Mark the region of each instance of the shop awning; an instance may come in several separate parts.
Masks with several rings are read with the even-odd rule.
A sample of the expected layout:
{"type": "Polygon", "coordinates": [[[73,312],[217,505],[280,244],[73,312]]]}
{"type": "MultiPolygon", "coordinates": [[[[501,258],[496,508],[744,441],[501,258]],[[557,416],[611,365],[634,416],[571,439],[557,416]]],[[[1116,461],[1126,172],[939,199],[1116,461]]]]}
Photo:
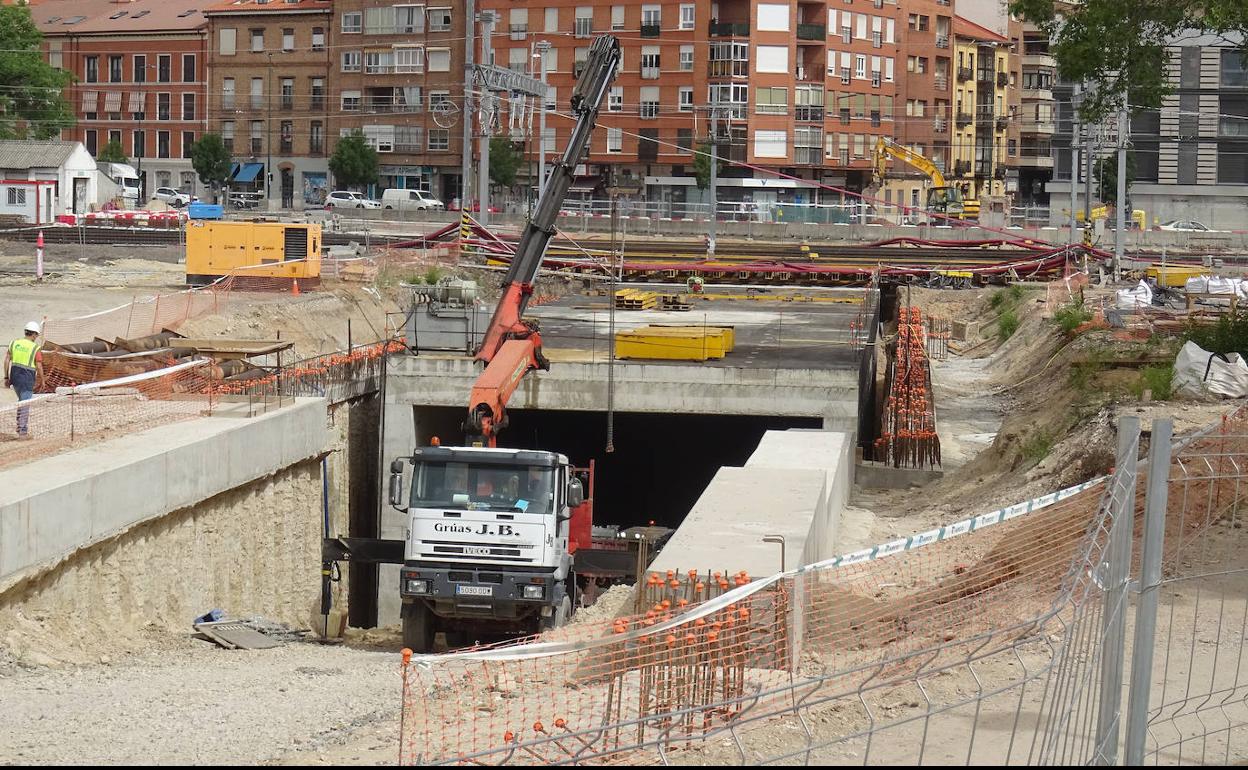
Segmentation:
{"type": "Polygon", "coordinates": [[[241,164],[232,177],[232,181],[243,183],[249,183],[255,181],[258,176],[263,172],[264,165],[259,163],[248,163],[246,164],[241,164]]]}

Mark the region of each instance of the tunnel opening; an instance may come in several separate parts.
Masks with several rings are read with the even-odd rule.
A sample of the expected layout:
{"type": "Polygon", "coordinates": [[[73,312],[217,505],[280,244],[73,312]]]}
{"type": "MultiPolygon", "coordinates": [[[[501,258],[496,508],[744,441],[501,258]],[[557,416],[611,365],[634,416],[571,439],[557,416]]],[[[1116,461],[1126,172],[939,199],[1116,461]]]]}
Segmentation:
{"type": "MultiPolygon", "coordinates": [[[[767,430],[821,429],[821,418],[708,414],[615,413],[613,436],[614,452],[606,453],[607,414],[600,412],[513,409],[508,412],[510,423],[500,435],[499,446],[560,452],[580,467],[595,461],[595,524],[626,527],[650,524],[676,528],[681,523],[720,467],[744,465],[767,430]]],[[[417,409],[418,441],[426,443],[436,434],[446,443],[461,443],[464,410],[453,407],[421,407],[417,409]]]]}

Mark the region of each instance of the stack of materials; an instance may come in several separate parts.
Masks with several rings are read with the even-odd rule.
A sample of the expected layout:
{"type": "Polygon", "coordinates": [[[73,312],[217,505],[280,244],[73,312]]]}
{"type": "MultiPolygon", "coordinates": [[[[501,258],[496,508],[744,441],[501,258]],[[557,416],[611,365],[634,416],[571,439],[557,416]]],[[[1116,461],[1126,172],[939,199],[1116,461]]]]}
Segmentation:
{"type": "Polygon", "coordinates": [[[922,313],[916,306],[899,308],[898,335],[888,363],[880,437],[874,443],[874,459],[884,461],[895,467],[919,468],[940,466],[940,444],[936,429],[929,359],[922,313]]]}
{"type": "Polygon", "coordinates": [[[701,361],[724,358],[735,347],[735,329],[730,326],[700,326],[651,325],[616,333],[615,356],[621,359],[635,359],[701,361]]]}

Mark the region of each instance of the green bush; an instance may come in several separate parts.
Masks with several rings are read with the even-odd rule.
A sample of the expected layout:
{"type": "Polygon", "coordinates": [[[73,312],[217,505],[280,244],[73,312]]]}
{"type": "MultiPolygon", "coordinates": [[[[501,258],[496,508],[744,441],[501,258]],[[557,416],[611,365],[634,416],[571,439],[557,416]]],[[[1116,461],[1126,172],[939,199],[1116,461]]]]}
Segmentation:
{"type": "Polygon", "coordinates": [[[1172,365],[1149,366],[1142,369],[1137,383],[1132,389],[1137,398],[1142,398],[1145,390],[1151,391],[1151,399],[1158,401],[1165,401],[1171,399],[1173,394],[1173,380],[1174,370],[1172,365]]]}
{"type": "Polygon", "coordinates": [[[1046,431],[1040,430],[1029,435],[1024,441],[1021,448],[1021,453],[1029,465],[1035,465],[1044,459],[1052,449],[1055,442],[1052,436],[1046,431]]]}
{"type": "Polygon", "coordinates": [[[1102,364],[1095,362],[1082,362],[1073,365],[1069,372],[1069,384],[1073,390],[1082,393],[1090,390],[1097,374],[1104,368],[1102,364]]]}
{"type": "Polygon", "coordinates": [[[436,267],[431,267],[424,273],[424,281],[426,284],[435,285],[442,276],[442,271],[436,267]]]}
{"type": "Polygon", "coordinates": [[[1054,314],[1054,320],[1065,335],[1071,335],[1081,325],[1092,319],[1092,313],[1084,305],[1081,299],[1057,309],[1054,314]]]}
{"type": "Polygon", "coordinates": [[[990,299],[990,307],[995,310],[1000,309],[1005,303],[1009,295],[1008,290],[1006,289],[1001,289],[993,294],[990,299]]]}
{"type": "Polygon", "coordinates": [[[1007,290],[1010,299],[1015,302],[1021,301],[1025,295],[1025,290],[1021,285],[1015,284],[1010,286],[1007,290]]]}
{"type": "Polygon", "coordinates": [[[1001,342],[1008,340],[1017,330],[1020,324],[1020,320],[1016,311],[1012,308],[1007,308],[1002,312],[998,322],[998,337],[1001,342]]]}
{"type": "Polygon", "coordinates": [[[1248,311],[1239,310],[1233,313],[1229,312],[1220,316],[1215,323],[1190,322],[1183,339],[1192,341],[1209,352],[1226,354],[1235,352],[1243,354],[1248,351],[1248,311]]]}

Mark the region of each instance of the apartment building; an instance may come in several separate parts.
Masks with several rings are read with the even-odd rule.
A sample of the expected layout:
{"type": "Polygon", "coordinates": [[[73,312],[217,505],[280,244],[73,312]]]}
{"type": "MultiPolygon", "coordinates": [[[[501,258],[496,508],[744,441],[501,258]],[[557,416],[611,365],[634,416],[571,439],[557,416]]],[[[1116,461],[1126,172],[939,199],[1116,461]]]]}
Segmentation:
{"type": "Polygon", "coordinates": [[[1017,154],[1016,141],[1009,138],[1013,106],[1010,102],[1011,73],[1010,66],[1011,41],[1008,37],[956,15],[953,21],[954,40],[953,127],[948,178],[951,184],[959,184],[967,198],[984,199],[1006,195],[1006,171],[1017,154]]]}
{"type": "Polygon", "coordinates": [[[543,58],[535,56],[541,43],[549,86],[547,134],[527,145],[552,157],[563,147],[571,127],[565,104],[594,35],[616,34],[623,49],[621,68],[599,120],[605,130],[595,136],[586,162],[580,169],[576,187],[587,195],[603,195],[609,187],[638,191],[638,197],[679,203],[705,200],[693,173],[693,150],[716,139],[720,155],[742,164],[722,168],[718,198],[725,201],[814,202],[840,198],[816,187],[818,183],[861,189],[870,183],[870,155],[876,135],[892,135],[898,76],[898,8],[894,0],[760,2],[756,0],[698,0],[689,3],[633,2],[593,5],[581,0],[543,0],[519,8],[505,0],[484,0],[484,8],[496,10],[500,18],[493,44],[495,63],[539,77],[543,58]]]}
{"type": "Polygon", "coordinates": [[[298,208],[322,204],[328,189],[328,133],[332,116],[329,95],[330,33],[335,5],[328,0],[225,0],[203,10],[208,23],[209,66],[208,113],[210,130],[220,135],[235,161],[230,182],[232,188],[263,190],[271,206],[298,208]]]}
{"type": "Polygon", "coordinates": [[[1022,27],[1021,76],[1019,86],[1020,108],[1018,115],[1020,142],[1017,164],[1019,176],[1018,202],[1023,205],[1047,205],[1049,201],[1047,186],[1052,177],[1054,158],[1051,140],[1056,131],[1057,106],[1053,90],[1057,75],[1056,59],[1050,54],[1048,35],[1032,24],[1026,23],[1022,27]]]}
{"type": "Polygon", "coordinates": [[[202,12],[210,0],[44,0],[31,4],[32,17],[44,37],[43,49],[51,65],[72,73],[74,79],[66,94],[78,123],[61,134],[64,140],[80,141],[94,157],[109,141],[117,141],[139,172],[146,195],[163,185],[194,194],[201,188],[189,158],[191,145],[206,130],[206,20],[202,12]]]}
{"type": "Polygon", "coordinates": [[[425,189],[448,203],[460,197],[465,20],[463,3],[450,0],[424,0],[416,3],[393,0],[334,0],[334,52],[329,74],[334,137],[359,130],[380,156],[380,177],[377,188],[425,189]]]}

